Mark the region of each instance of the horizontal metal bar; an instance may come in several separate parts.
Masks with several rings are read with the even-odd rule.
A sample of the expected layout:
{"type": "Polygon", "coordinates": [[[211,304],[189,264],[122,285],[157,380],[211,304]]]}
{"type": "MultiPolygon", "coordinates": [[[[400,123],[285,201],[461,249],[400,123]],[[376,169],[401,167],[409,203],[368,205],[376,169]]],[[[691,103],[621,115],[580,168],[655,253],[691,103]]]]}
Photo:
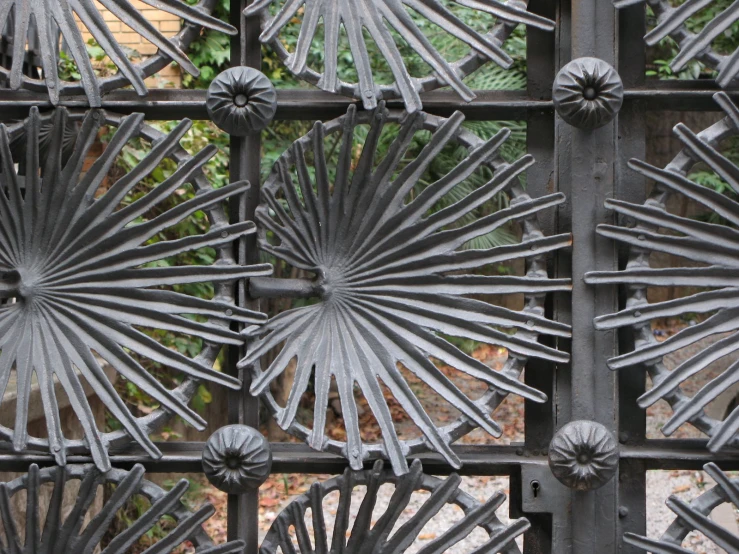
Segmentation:
{"type": "MultiPolygon", "coordinates": [[[[469,119],[482,120],[504,119],[509,120],[525,119],[531,111],[552,112],[554,103],[549,99],[531,99],[525,91],[476,91],[477,97],[469,103],[462,101],[454,91],[438,90],[423,94],[424,110],[435,115],[448,116],[459,110],[469,119]]],[[[103,108],[120,113],[142,112],[149,120],[209,119],[205,104],[207,91],[184,89],[152,89],[146,98],[139,97],[133,90],[114,91],[103,98],[103,108]]],[[[651,110],[716,111],[717,106],[711,97],[720,90],[712,81],[649,81],[647,87],[625,90],[625,102],[641,102],[651,110]]],[[[319,90],[295,89],[277,91],[278,105],[276,118],[285,120],[294,119],[326,120],[343,115],[350,104],[357,104],[352,99],[319,90]]],[[[42,110],[53,108],[46,95],[20,90],[1,89],[0,94],[0,119],[5,121],[25,117],[32,106],[37,106],[42,110]]],[[[60,104],[71,109],[87,109],[89,100],[81,96],[63,98],[60,104]]],[[[387,103],[390,109],[402,109],[402,101],[392,100],[387,103]]],[[[733,98],[739,101],[739,91],[726,91],[733,98]]]]}
{"type": "MultiPolygon", "coordinates": [[[[547,464],[546,454],[538,451],[533,453],[525,451],[522,445],[502,445],[498,446],[458,446],[453,449],[463,463],[462,469],[454,469],[438,453],[414,456],[422,461],[426,473],[444,475],[455,472],[461,475],[507,475],[523,464],[547,464]]],[[[181,442],[176,443],[156,443],[163,455],[159,460],[151,460],[145,452],[137,448],[130,448],[123,451],[112,451],[110,457],[113,466],[127,469],[139,462],[151,473],[202,473],[201,458],[204,442],[181,442]]],[[[272,443],[273,466],[272,473],[337,474],[343,472],[348,466],[347,460],[339,456],[318,452],[303,444],[293,443],[272,443]]],[[[54,458],[45,454],[18,454],[0,449],[0,471],[27,471],[29,465],[35,463],[41,466],[54,465],[54,458]]],[[[67,463],[93,463],[89,456],[71,455],[67,457],[67,463]]],[[[373,462],[367,462],[366,467],[370,468],[373,462]]]]}
{"type": "MultiPolygon", "coordinates": [[[[725,470],[739,470],[739,448],[727,449],[715,454],[706,449],[707,441],[698,439],[662,439],[646,441],[643,445],[620,445],[620,458],[643,461],[648,469],[699,469],[706,463],[713,461],[725,470]]],[[[414,456],[422,461],[427,473],[445,475],[453,472],[463,475],[506,475],[512,473],[519,465],[547,463],[546,452],[527,452],[521,444],[507,445],[473,445],[457,446],[453,448],[463,465],[461,469],[455,469],[436,453],[414,456]]],[[[142,450],[135,448],[111,452],[111,462],[116,467],[128,468],[141,462],[149,472],[157,473],[166,472],[189,473],[202,472],[201,457],[204,443],[199,442],[156,443],[163,455],[159,460],[151,460],[142,450]]],[[[336,455],[318,452],[303,444],[295,443],[272,443],[273,473],[337,474],[343,472],[349,464],[345,459],[336,455]]],[[[45,454],[18,454],[3,448],[0,452],[0,471],[25,471],[32,462],[41,466],[54,465],[54,458],[45,454]]],[[[67,457],[68,463],[92,463],[90,456],[71,455],[67,457]]]]}
{"type": "MultiPolygon", "coordinates": [[[[425,473],[440,475],[447,475],[451,473],[457,473],[461,475],[509,475],[521,464],[547,464],[547,458],[542,452],[530,453],[525,451],[522,445],[478,446],[453,446],[454,453],[460,458],[463,466],[459,469],[452,468],[440,455],[430,453],[412,457],[422,461],[425,473]]],[[[341,473],[348,465],[346,460],[338,456],[317,452],[304,445],[296,444],[273,444],[273,472],[284,473],[341,473]]],[[[365,465],[370,468],[371,463],[365,465]]]]}
{"type": "Polygon", "coordinates": [[[710,452],[707,448],[707,440],[699,439],[658,439],[647,441],[641,445],[621,445],[620,452],[621,459],[643,460],[648,470],[699,469],[708,462],[715,462],[724,470],[739,470],[739,448],[726,448],[717,453],[710,452]]]}
{"type": "Polygon", "coordinates": [[[267,277],[254,277],[249,280],[249,293],[252,298],[308,298],[321,296],[322,293],[320,283],[315,280],[303,279],[287,279],[267,277]]]}
{"type": "MultiPolygon", "coordinates": [[[[524,91],[481,91],[473,102],[465,103],[452,91],[434,91],[423,95],[425,111],[445,117],[458,110],[471,119],[525,119],[529,110],[551,111],[553,106],[552,100],[530,100],[524,91]]],[[[102,108],[121,113],[142,112],[149,120],[198,119],[209,119],[205,104],[206,90],[154,89],[143,99],[133,91],[116,91],[104,96],[102,108]]],[[[344,114],[350,104],[356,104],[355,100],[319,90],[297,89],[278,91],[277,119],[304,120],[331,119],[344,114]]],[[[4,89],[0,91],[0,119],[4,120],[24,118],[32,106],[38,106],[41,110],[53,108],[45,95],[21,90],[16,91],[4,89]]],[[[84,97],[65,97],[59,104],[71,109],[86,109],[89,101],[84,97]]],[[[403,109],[402,101],[393,100],[386,103],[390,109],[403,109]]]]}

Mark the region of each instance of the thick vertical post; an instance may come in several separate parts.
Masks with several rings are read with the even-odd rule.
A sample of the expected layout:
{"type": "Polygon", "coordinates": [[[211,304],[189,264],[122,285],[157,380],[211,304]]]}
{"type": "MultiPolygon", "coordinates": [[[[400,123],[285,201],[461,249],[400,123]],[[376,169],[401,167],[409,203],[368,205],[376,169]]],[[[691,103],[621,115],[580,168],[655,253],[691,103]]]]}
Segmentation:
{"type": "MultiPolygon", "coordinates": [[[[617,120],[595,129],[577,128],[557,117],[556,129],[559,189],[567,194],[569,201],[560,216],[565,222],[559,232],[571,230],[573,237],[571,268],[573,284],[570,313],[572,329],[572,345],[568,384],[570,393],[561,395],[560,400],[569,395],[569,419],[599,422],[615,435],[617,431],[616,392],[616,378],[606,365],[606,360],[615,353],[616,337],[614,333],[595,332],[593,317],[613,311],[616,306],[615,290],[604,287],[593,287],[585,284],[584,276],[587,271],[616,269],[616,258],[613,243],[595,234],[597,224],[611,222],[612,216],[604,207],[604,200],[614,195],[614,172],[616,160],[617,120]]],[[[572,490],[571,496],[569,524],[555,531],[553,551],[565,553],[584,554],[617,552],[616,527],[616,478],[599,488],[587,491],[572,490]]],[[[559,51],[561,65],[579,58],[597,58],[611,65],[616,66],[616,10],[610,1],[572,0],[570,4],[561,6],[563,19],[569,21],[570,41],[560,40],[559,51]]],[[[567,32],[567,26],[563,26],[560,37],[567,32]]]]}
{"type": "MultiPolygon", "coordinates": [[[[646,159],[646,143],[645,107],[642,101],[634,101],[625,106],[619,114],[619,125],[618,158],[616,168],[616,197],[638,203],[644,202],[646,195],[646,180],[626,166],[630,158],[646,159]]],[[[646,536],[646,473],[644,461],[639,460],[623,460],[619,468],[618,481],[618,528],[619,552],[625,554],[636,554],[640,549],[623,543],[622,538],[626,531],[646,536]]],[[[646,32],[645,11],[640,4],[619,11],[619,36],[618,47],[619,73],[626,88],[635,88],[645,85],[646,53],[642,39],[646,32]]],[[[618,370],[618,417],[619,427],[618,440],[623,445],[638,445],[645,441],[646,411],[638,407],[637,400],[645,390],[645,370],[642,366],[618,370]]],[[[618,335],[619,352],[633,351],[633,335],[630,329],[622,329],[618,335]]],[[[628,253],[626,247],[621,247],[619,253],[619,265],[621,269],[626,265],[628,253]]],[[[625,307],[625,298],[620,298],[620,308],[625,307]]],[[[622,297],[626,291],[621,289],[622,297]]]]}
{"type": "MultiPolygon", "coordinates": [[[[230,137],[230,178],[232,182],[246,180],[252,184],[247,193],[231,201],[231,221],[253,220],[259,200],[261,141],[261,132],[255,132],[245,137],[230,137]]],[[[260,31],[258,18],[245,19],[242,12],[252,0],[231,0],[231,24],[240,31],[231,41],[231,66],[247,66],[261,70],[261,46],[258,38],[260,31]]],[[[250,554],[258,551],[258,490],[240,495],[228,495],[228,540],[243,539],[246,543],[245,552],[250,554]]],[[[229,421],[259,428],[259,400],[249,395],[249,374],[240,375],[244,383],[241,391],[231,392],[229,399],[229,421]]],[[[239,241],[237,245],[237,259],[240,264],[254,264],[257,260],[256,236],[252,235],[239,241]]],[[[256,309],[259,303],[247,297],[245,282],[240,281],[237,286],[237,300],[240,306],[256,309]]],[[[233,347],[229,353],[229,370],[236,372],[236,362],[243,352],[233,347]]]]}
{"type": "MultiPolygon", "coordinates": [[[[549,401],[543,404],[525,401],[525,448],[528,454],[538,455],[547,450],[554,428],[555,370],[552,363],[533,359],[528,361],[524,379],[527,384],[547,394],[549,401]]],[[[528,111],[527,118],[527,150],[537,161],[527,172],[527,192],[535,198],[554,192],[554,115],[552,111],[528,111]]],[[[556,66],[555,53],[555,37],[553,33],[530,28],[527,32],[527,93],[531,100],[550,100],[556,66]]],[[[531,522],[533,527],[525,534],[524,554],[545,554],[551,552],[552,515],[545,513],[537,514],[523,513],[531,522]]],[[[556,16],[556,0],[531,0],[528,5],[529,11],[553,20],[556,16]]],[[[542,213],[542,231],[549,236],[556,231],[556,215],[552,212],[542,213]]],[[[548,316],[552,317],[553,303],[550,295],[545,308],[548,316]]],[[[522,486],[530,486],[529,483],[521,483],[511,487],[512,494],[522,486]]],[[[549,274],[556,274],[556,267],[548,267],[549,274]]],[[[556,346],[552,340],[549,345],[556,346]]]]}

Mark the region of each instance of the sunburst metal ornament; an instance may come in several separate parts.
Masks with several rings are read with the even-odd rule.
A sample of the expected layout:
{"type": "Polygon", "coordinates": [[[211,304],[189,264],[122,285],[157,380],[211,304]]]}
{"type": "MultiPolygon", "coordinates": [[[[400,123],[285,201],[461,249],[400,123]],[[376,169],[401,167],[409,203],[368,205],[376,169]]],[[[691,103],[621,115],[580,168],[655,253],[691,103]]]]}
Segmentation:
{"type": "Polygon", "coordinates": [[[668,497],[666,504],[676,516],[675,520],[659,539],[653,539],[631,533],[624,534],[624,542],[649,552],[663,554],[690,554],[695,551],[683,546],[686,537],[693,531],[699,531],[708,542],[701,541],[701,552],[705,552],[705,546],[714,545],[726,552],[739,552],[739,537],[711,518],[711,512],[720,505],[728,503],[733,506],[732,515],[739,506],[739,479],[728,476],[714,463],[709,463],[702,468],[717,484],[688,503],[674,496],[668,497]]]}
{"type": "Polygon", "coordinates": [[[209,15],[216,3],[212,0],[202,0],[195,6],[183,0],[140,0],[146,4],[182,19],[185,23],[183,30],[174,37],[166,38],[131,0],[6,0],[0,3],[0,32],[5,28],[13,48],[11,54],[12,63],[10,69],[0,67],[0,74],[6,77],[10,89],[28,88],[48,91],[51,102],[57,104],[61,95],[85,92],[92,107],[100,107],[102,95],[110,90],[130,85],[143,97],[147,92],[144,79],[174,61],[190,74],[197,76],[199,72],[188,57],[184,50],[204,27],[236,35],[235,28],[209,15]],[[157,54],[143,62],[134,64],[116,38],[100,10],[101,5],[125,25],[159,49],[157,54]],[[119,70],[119,74],[101,80],[96,74],[86,48],[79,22],[85,27],[119,70]],[[58,68],[60,35],[80,74],[80,83],[61,81],[58,68]],[[23,72],[27,59],[27,48],[40,57],[42,74],[39,78],[26,77],[23,72]],[[37,39],[32,43],[28,43],[32,34],[37,39]]]}
{"type": "MultiPolygon", "coordinates": [[[[309,134],[294,143],[278,161],[263,190],[263,203],[258,209],[261,249],[294,267],[316,274],[316,280],[297,283],[302,295],[317,297],[317,303],[283,312],[262,327],[247,330],[248,355],[239,365],[253,369],[252,393],[262,395],[282,428],[304,439],[315,449],[332,451],[347,457],[355,470],[371,457],[386,456],[398,474],[408,472],[406,456],[432,448],[457,468],[461,463],[449,444],[478,426],[499,437],[502,429],[489,415],[510,392],[537,402],[546,401],[546,396],[518,379],[529,357],[558,362],[567,361],[567,354],[537,342],[539,335],[568,336],[569,327],[544,318],[542,301],[547,292],[570,290],[570,281],[547,278],[545,254],[570,245],[570,235],[544,237],[536,222],[537,214],[565,201],[560,193],[533,199],[522,190],[518,178],[534,161],[530,155],[507,165],[496,154],[510,133],[506,128],[486,142],[463,130],[461,112],[445,120],[422,112],[392,116],[382,105],[376,111],[358,113],[352,106],[346,115],[327,124],[317,123],[309,134]],[[440,429],[433,423],[399,369],[400,363],[464,415],[456,423],[440,429]],[[458,350],[442,333],[506,347],[511,355],[500,372],[458,350]],[[420,191],[419,183],[440,152],[449,145],[464,145],[470,154],[459,165],[420,191]],[[331,380],[336,379],[348,440],[344,444],[325,437],[326,409],[331,380]],[[382,432],[384,444],[364,444],[360,435],[354,389],[356,385],[365,396],[382,432]],[[380,383],[386,385],[423,434],[419,439],[400,441],[380,383]],[[521,243],[483,249],[462,249],[471,240],[520,221],[523,232],[521,243]],[[489,385],[488,393],[475,401],[467,397],[431,359],[439,361],[489,385]],[[427,211],[483,166],[491,170],[491,180],[430,216],[427,211]],[[296,359],[295,379],[286,407],[279,406],[270,392],[270,383],[286,369],[296,359]],[[476,268],[522,258],[530,262],[526,276],[474,275],[476,268]],[[313,376],[316,397],[312,430],[296,421],[297,407],[313,376]],[[527,306],[521,313],[471,297],[486,294],[524,294],[527,306]],[[502,193],[510,196],[510,206],[466,224],[455,223],[502,193]],[[375,160],[378,140],[385,130],[400,122],[399,133],[383,160],[375,160]],[[425,149],[411,161],[403,160],[418,131],[433,133],[425,149]],[[342,133],[335,172],[324,149],[324,138],[342,133]],[[353,138],[358,126],[370,127],[358,160],[353,138]],[[261,356],[284,343],[284,347],[266,370],[260,367],[261,356]],[[315,178],[306,160],[313,159],[315,178]]],[[[252,294],[259,295],[260,282],[252,280],[252,294]]]]}
{"type": "Polygon", "coordinates": [[[454,473],[444,480],[424,474],[421,463],[417,460],[413,462],[408,474],[398,477],[383,468],[383,462],[378,460],[372,470],[358,471],[346,470],[343,475],[323,483],[315,482],[309,492],[297,498],[280,513],[265,537],[259,554],[293,553],[308,554],[327,554],[335,552],[389,554],[400,554],[418,545],[418,538],[425,525],[440,513],[443,508],[452,505],[464,511],[464,517],[454,520],[444,532],[415,551],[421,554],[440,554],[451,549],[458,554],[466,554],[459,546],[475,529],[483,529],[488,535],[487,541],[473,550],[470,554],[520,553],[515,540],[531,526],[524,517],[505,525],[495,514],[507,497],[500,491],[482,504],[460,489],[461,478],[454,473]],[[339,493],[338,509],[335,514],[333,532],[329,538],[326,527],[327,514],[323,503],[325,498],[335,491],[339,493]],[[394,484],[395,490],[384,512],[379,516],[375,513],[378,491],[383,484],[394,484]],[[416,491],[429,492],[425,501],[406,522],[398,524],[416,491]],[[352,522],[352,495],[358,487],[366,487],[366,492],[352,522]],[[306,522],[306,513],[309,509],[312,520],[312,533],[306,522]]]}
{"type": "Polygon", "coordinates": [[[729,444],[736,443],[736,433],[739,428],[739,407],[722,421],[705,415],[704,408],[739,380],[739,363],[735,362],[690,397],[679,388],[683,383],[718,360],[739,350],[739,203],[725,195],[688,179],[687,175],[696,164],[704,164],[718,177],[724,180],[735,194],[739,194],[739,168],[716,149],[722,140],[739,134],[739,110],[723,92],[713,96],[727,115],[724,119],[696,135],[681,123],[673,131],[686,148],[663,170],[636,159],[628,163],[633,170],[656,183],[652,193],[643,205],[617,200],[608,200],[605,205],[636,223],[630,228],[608,225],[598,226],[598,233],[630,246],[630,259],[624,271],[589,273],[585,281],[592,284],[622,284],[628,286],[629,300],[624,311],[596,318],[595,325],[600,329],[631,327],[636,334],[636,349],[608,361],[612,370],[643,365],[649,373],[654,386],[639,398],[639,404],[643,409],[664,398],[673,408],[673,415],[661,429],[667,437],[687,421],[710,437],[708,448],[714,452],[729,444]],[[673,194],[684,195],[726,220],[726,225],[709,223],[669,213],[666,208],[667,198],[673,194]],[[660,342],[652,334],[651,321],[661,318],[677,317],[689,313],[706,315],[705,319],[660,342]],[[649,304],[646,298],[646,287],[688,287],[699,291],[677,299],[649,304]],[[700,342],[714,335],[720,335],[719,339],[702,349],[670,371],[663,364],[663,357],[700,342]],[[692,261],[700,267],[650,268],[651,252],[661,252],[692,261]]]}
{"type": "Polygon", "coordinates": [[[366,109],[374,109],[380,99],[402,98],[407,111],[412,112],[423,108],[419,94],[424,91],[450,85],[466,102],[476,97],[462,80],[488,59],[505,68],[514,62],[501,46],[518,23],[546,30],[554,30],[554,22],[526,11],[526,2],[497,0],[453,0],[456,5],[495,16],[497,22],[488,34],[480,34],[455,16],[446,3],[436,0],[291,0],[280,3],[275,15],[270,15],[270,8],[276,0],[256,0],[243,12],[248,16],[260,14],[264,21],[260,41],[270,45],[296,76],[325,90],[361,99],[366,109]],[[429,24],[437,25],[452,37],[468,45],[471,50],[469,55],[459,60],[448,60],[431,43],[421,29],[429,24]],[[411,77],[391,28],[398,33],[429,67],[431,75],[424,78],[411,77]],[[396,82],[388,86],[379,85],[374,81],[365,32],[369,36],[386,62],[396,82]],[[347,39],[358,78],[358,83],[341,82],[338,73],[339,44],[343,29],[347,39]],[[308,58],[311,45],[315,40],[321,26],[325,42],[322,60],[324,65],[321,73],[309,67],[308,58]],[[283,43],[285,28],[297,16],[302,20],[294,52],[288,52],[283,43]]]}
{"type": "Polygon", "coordinates": [[[26,475],[7,483],[0,483],[0,525],[5,533],[0,533],[0,554],[51,554],[64,553],[91,554],[101,548],[103,554],[126,554],[166,516],[175,520],[175,527],[141,554],[170,554],[187,540],[196,547],[199,554],[234,554],[242,552],[245,546],[242,540],[215,546],[201,526],[216,511],[210,504],[205,505],[191,514],[180,501],[190,485],[184,478],[167,492],[145,479],[143,466],[137,465],[129,471],[113,469],[104,474],[92,465],[74,465],[41,469],[33,463],[26,475]],[[118,512],[133,500],[146,500],[151,504],[150,509],[106,544],[102,542],[118,512]],[[111,485],[116,487],[97,514],[88,513],[101,485],[111,485]],[[10,509],[12,497],[25,493],[26,512],[23,519],[16,517],[10,509]],[[65,492],[75,491],[77,499],[71,510],[65,514],[64,500],[65,492]],[[47,505],[41,506],[46,500],[41,488],[45,485],[53,485],[53,491],[47,505]],[[84,520],[89,515],[90,521],[85,525],[84,520]],[[41,514],[45,512],[46,516],[43,522],[41,514]]]}
{"type": "Polygon", "coordinates": [[[677,5],[669,0],[614,0],[614,6],[621,8],[646,3],[653,11],[657,19],[657,25],[645,37],[645,41],[648,46],[654,46],[667,37],[672,37],[679,46],[679,52],[669,65],[673,72],[682,71],[691,60],[699,60],[707,66],[719,72],[716,82],[723,88],[728,87],[739,73],[739,49],[727,55],[716,52],[711,46],[714,40],[730,30],[739,19],[739,5],[735,2],[721,10],[696,33],[691,32],[685,25],[691,17],[701,17],[703,10],[710,9],[717,0],[686,0],[677,5]]]}
{"type": "Polygon", "coordinates": [[[176,414],[201,430],[206,422],[186,405],[201,379],[239,390],[241,381],[211,368],[222,344],[240,345],[243,339],[228,327],[234,321],[250,324],[263,322],[265,315],[235,307],[231,289],[235,279],[270,274],[270,265],[238,266],[229,250],[234,240],[256,231],[252,222],[229,225],[222,202],[249,189],[248,183],[240,182],[213,190],[201,170],[217,150],[212,145],[191,157],[178,145],[191,123],[183,120],[168,136],[144,127],[142,113],[120,118],[97,110],[84,115],[73,153],[63,158],[64,132],[69,115],[65,109],[56,110],[47,157],[40,160],[38,144],[42,118],[34,107],[24,125],[26,140],[25,178],[18,178],[11,155],[9,129],[0,124],[0,298],[12,300],[0,307],[0,393],[5,393],[12,371],[16,374],[18,399],[14,429],[0,428],[0,438],[10,439],[16,452],[31,447],[49,449],[63,466],[68,451],[90,451],[98,468],[109,469],[108,446],[127,439],[123,432],[100,435],[81,383],[83,378],[125,430],[154,458],[161,454],[148,436],[170,414],[176,414]],[[135,419],[102,370],[104,361],[164,408],[142,420],[135,419]],[[145,137],[154,145],[140,164],[113,184],[102,186],[117,157],[132,137],[145,137]],[[196,336],[206,341],[201,353],[194,359],[168,348],[142,332],[141,327],[196,336]],[[63,437],[55,393],[55,379],[61,384],[84,430],[84,441],[71,441],[63,437]],[[28,406],[33,374],[37,377],[48,428],[48,439],[29,438],[27,430],[28,406]],[[162,231],[203,209],[210,218],[209,232],[176,240],[163,239],[162,231]],[[170,177],[133,202],[126,196],[167,157],[180,163],[170,177]],[[158,261],[205,247],[217,249],[220,260],[209,266],[156,266],[158,261]],[[145,369],[132,353],[182,373],[188,379],[175,391],[165,387],[145,369]],[[82,166],[104,123],[118,127],[107,148],[85,172],[82,166]],[[205,300],[163,288],[204,281],[216,284],[216,298],[205,300]],[[188,183],[198,192],[194,197],[166,210],[160,203],[188,183]]]}

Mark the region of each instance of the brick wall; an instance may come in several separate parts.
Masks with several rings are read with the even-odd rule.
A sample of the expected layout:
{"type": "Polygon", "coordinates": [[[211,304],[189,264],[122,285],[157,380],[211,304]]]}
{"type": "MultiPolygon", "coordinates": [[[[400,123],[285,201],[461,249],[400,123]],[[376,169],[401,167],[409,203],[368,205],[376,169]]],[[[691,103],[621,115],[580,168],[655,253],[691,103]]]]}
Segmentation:
{"type": "MultiPolygon", "coordinates": [[[[102,14],[111,31],[115,35],[118,42],[126,48],[130,48],[136,51],[144,57],[150,56],[156,53],[156,47],[125,25],[96,0],[95,3],[102,14]]],[[[165,36],[170,37],[178,33],[181,27],[181,20],[176,16],[150,6],[139,0],[130,0],[135,8],[165,36]]],[[[169,65],[160,72],[146,80],[147,86],[151,88],[175,88],[181,85],[181,73],[179,68],[169,65]]],[[[84,38],[86,42],[92,36],[85,32],[84,38]]]]}

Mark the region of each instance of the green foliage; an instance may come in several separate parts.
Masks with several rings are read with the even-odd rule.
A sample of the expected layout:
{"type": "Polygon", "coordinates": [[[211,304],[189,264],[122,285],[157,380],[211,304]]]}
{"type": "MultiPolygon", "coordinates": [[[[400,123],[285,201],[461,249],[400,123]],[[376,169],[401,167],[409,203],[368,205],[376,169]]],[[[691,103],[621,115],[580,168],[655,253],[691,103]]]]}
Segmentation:
{"type": "MultiPolygon", "coordinates": [[[[201,73],[197,78],[185,73],[182,82],[184,88],[207,88],[215,77],[221,72],[229,67],[230,57],[230,37],[222,32],[206,29],[191,44],[188,50],[189,57],[201,73]]],[[[212,14],[224,21],[229,22],[229,10],[230,0],[219,0],[212,14]]],[[[198,0],[186,0],[192,5],[196,4],[198,0]]]]}
{"type": "MultiPolygon", "coordinates": [[[[120,508],[107,531],[103,544],[108,544],[114,538],[128,529],[139,521],[151,507],[151,502],[142,495],[134,495],[120,508]]],[[[177,521],[169,515],[163,515],[143,536],[140,540],[126,551],[129,554],[140,554],[168,536],[177,526],[177,521]]],[[[200,481],[192,479],[187,476],[183,476],[189,483],[188,489],[183,496],[181,501],[188,510],[194,511],[201,506],[203,494],[203,485],[200,481]]],[[[104,490],[106,500],[110,498],[116,489],[116,485],[108,484],[104,490]]],[[[163,482],[162,489],[171,490],[179,481],[168,479],[163,482]]],[[[189,551],[186,546],[180,546],[174,552],[179,553],[189,551]]]]}
{"type": "MultiPolygon", "coordinates": [[[[679,52],[679,46],[671,37],[666,37],[650,51],[650,62],[646,76],[667,80],[672,79],[683,79],[715,78],[717,74],[716,70],[706,67],[702,62],[695,60],[690,61],[682,71],[676,73],[668,66],[679,52]]],[[[686,27],[691,33],[698,33],[719,14],[731,6],[735,0],[713,0],[708,6],[698,12],[687,20],[686,27]]],[[[730,54],[739,47],[739,22],[735,22],[712,42],[712,47],[718,54],[730,54]]],[[[656,26],[657,22],[653,12],[648,8],[648,25],[650,29],[656,26]]],[[[683,4],[685,0],[672,0],[672,4],[676,6],[683,4]]]]}
{"type": "MultiPolygon", "coordinates": [[[[93,63],[93,68],[98,76],[113,75],[117,70],[116,66],[112,63],[103,50],[95,40],[91,38],[87,42],[85,46],[90,57],[93,63]]],[[[80,81],[81,77],[78,67],[72,56],[62,49],[59,53],[58,70],[58,75],[61,80],[75,82],[80,81]]]]}

